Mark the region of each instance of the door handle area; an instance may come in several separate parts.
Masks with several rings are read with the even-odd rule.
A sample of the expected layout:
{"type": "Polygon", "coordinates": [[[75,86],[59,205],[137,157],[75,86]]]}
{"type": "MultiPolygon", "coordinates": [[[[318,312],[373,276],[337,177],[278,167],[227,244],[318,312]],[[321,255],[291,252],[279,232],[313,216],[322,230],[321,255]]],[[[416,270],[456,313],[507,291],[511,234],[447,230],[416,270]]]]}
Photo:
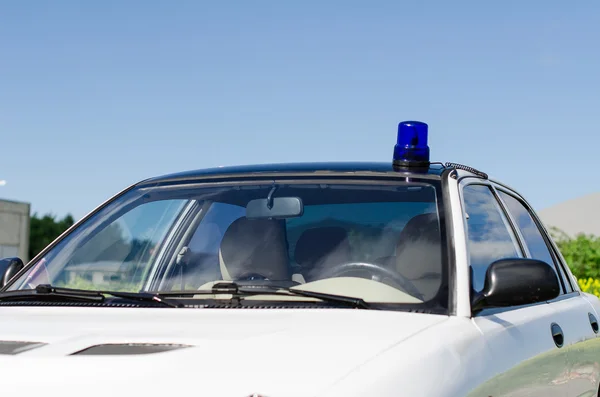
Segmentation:
{"type": "Polygon", "coordinates": [[[593,331],[597,334],[599,330],[599,326],[598,322],[596,318],[592,313],[588,313],[588,317],[593,331]]]}
{"type": "Polygon", "coordinates": [[[563,332],[561,328],[558,324],[552,322],[551,327],[551,331],[552,337],[557,347],[560,348],[563,346],[564,340],[564,336],[563,332]]]}

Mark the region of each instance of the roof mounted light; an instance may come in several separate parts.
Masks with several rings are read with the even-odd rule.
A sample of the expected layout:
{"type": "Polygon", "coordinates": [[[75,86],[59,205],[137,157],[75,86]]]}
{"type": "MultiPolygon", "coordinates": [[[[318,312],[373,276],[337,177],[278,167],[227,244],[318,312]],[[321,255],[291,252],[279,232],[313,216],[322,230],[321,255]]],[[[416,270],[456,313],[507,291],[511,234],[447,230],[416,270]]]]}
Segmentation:
{"type": "Polygon", "coordinates": [[[404,121],[399,124],[398,128],[397,143],[394,148],[393,165],[401,167],[427,167],[430,165],[429,158],[429,148],[427,144],[428,130],[428,124],[417,121],[404,121]]]}

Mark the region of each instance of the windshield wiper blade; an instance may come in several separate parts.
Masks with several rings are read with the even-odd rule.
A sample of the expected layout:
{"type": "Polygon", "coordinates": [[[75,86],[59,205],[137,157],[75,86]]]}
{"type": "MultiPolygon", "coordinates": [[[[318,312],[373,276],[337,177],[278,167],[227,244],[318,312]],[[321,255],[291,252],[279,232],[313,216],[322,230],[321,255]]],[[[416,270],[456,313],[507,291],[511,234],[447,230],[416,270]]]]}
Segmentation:
{"type": "Polygon", "coordinates": [[[114,296],[120,298],[133,300],[137,300],[145,302],[156,302],[170,307],[177,308],[184,307],[181,304],[173,302],[169,300],[165,300],[161,298],[160,294],[147,293],[143,292],[130,292],[108,291],[102,291],[102,293],[114,296]]]}
{"type": "Polygon", "coordinates": [[[185,296],[204,295],[229,294],[238,299],[246,296],[261,295],[301,296],[313,298],[332,303],[342,304],[356,308],[369,309],[373,307],[360,298],[344,296],[312,291],[308,291],[285,287],[269,286],[241,286],[234,282],[221,282],[214,285],[211,290],[183,291],[174,291],[155,294],[159,296],[185,296]]]}
{"type": "Polygon", "coordinates": [[[330,302],[341,303],[347,304],[357,308],[372,309],[371,305],[370,305],[365,301],[361,298],[351,297],[333,294],[311,291],[301,290],[290,288],[284,288],[285,291],[296,295],[315,298],[330,302]]]}
{"type": "Polygon", "coordinates": [[[108,291],[96,291],[57,287],[47,284],[41,284],[36,286],[34,290],[25,290],[9,291],[0,293],[0,301],[5,300],[11,300],[26,299],[33,300],[37,299],[68,300],[100,302],[106,301],[106,295],[110,295],[119,298],[149,302],[156,302],[171,307],[181,307],[181,305],[163,299],[155,294],[130,292],[108,291]]]}
{"type": "Polygon", "coordinates": [[[33,289],[9,291],[0,293],[0,301],[9,300],[17,300],[21,299],[34,300],[38,299],[41,300],[67,300],[101,302],[105,301],[105,296],[101,292],[81,290],[61,288],[54,287],[46,284],[40,284],[33,289]]]}
{"type": "Polygon", "coordinates": [[[58,287],[47,284],[39,284],[32,290],[23,290],[9,291],[0,293],[0,301],[25,299],[32,300],[65,300],[103,303],[108,295],[125,299],[146,302],[154,302],[175,308],[183,307],[183,305],[164,298],[171,296],[184,296],[230,294],[237,299],[248,296],[261,295],[300,296],[318,299],[323,301],[341,304],[357,308],[372,309],[370,305],[361,298],[350,297],[313,291],[305,291],[291,288],[270,286],[240,286],[233,282],[222,282],[214,285],[211,290],[184,291],[158,292],[127,292],[104,290],[97,291],[58,287]]]}

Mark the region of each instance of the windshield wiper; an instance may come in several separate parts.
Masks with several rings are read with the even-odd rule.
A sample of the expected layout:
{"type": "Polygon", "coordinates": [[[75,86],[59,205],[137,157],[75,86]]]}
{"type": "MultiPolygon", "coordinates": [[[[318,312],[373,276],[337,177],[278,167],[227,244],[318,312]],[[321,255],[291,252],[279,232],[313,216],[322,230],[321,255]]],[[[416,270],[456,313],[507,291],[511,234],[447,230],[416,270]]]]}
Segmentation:
{"type": "Polygon", "coordinates": [[[163,299],[155,294],[129,292],[107,291],[95,291],[56,287],[48,284],[41,284],[32,289],[24,290],[8,291],[0,293],[0,301],[25,299],[30,300],[64,300],[103,303],[106,299],[106,295],[111,295],[118,298],[143,301],[155,302],[172,307],[180,307],[182,306],[163,299]]]}
{"type": "Polygon", "coordinates": [[[60,300],[102,302],[105,300],[105,296],[97,291],[92,291],[57,288],[46,284],[36,285],[35,289],[8,291],[0,293],[0,301],[25,299],[30,300],[60,300]]]}
{"type": "Polygon", "coordinates": [[[241,286],[234,282],[221,282],[214,285],[211,290],[183,291],[160,292],[155,294],[158,296],[185,296],[204,295],[229,294],[238,299],[248,296],[259,295],[301,296],[313,298],[328,302],[340,304],[356,308],[369,309],[373,308],[361,298],[350,297],[313,291],[307,291],[284,287],[266,286],[241,286]]]}
{"type": "Polygon", "coordinates": [[[143,292],[129,292],[107,291],[102,291],[102,293],[114,296],[120,298],[143,301],[146,302],[157,302],[170,307],[179,308],[184,306],[180,304],[173,302],[169,300],[165,300],[161,298],[160,294],[156,294],[143,292]]]}
{"type": "Polygon", "coordinates": [[[9,291],[0,293],[0,301],[25,299],[30,300],[64,300],[102,303],[106,300],[108,295],[124,299],[158,303],[175,308],[184,307],[179,303],[175,303],[163,297],[176,296],[189,297],[197,295],[207,295],[230,294],[235,299],[241,299],[248,296],[261,295],[299,296],[313,298],[328,302],[345,305],[356,308],[371,309],[370,305],[361,298],[350,297],[311,291],[306,291],[283,287],[269,286],[240,286],[233,282],[222,282],[214,285],[211,290],[156,292],[132,292],[110,291],[96,291],[57,287],[46,284],[41,284],[30,290],[9,291]]]}

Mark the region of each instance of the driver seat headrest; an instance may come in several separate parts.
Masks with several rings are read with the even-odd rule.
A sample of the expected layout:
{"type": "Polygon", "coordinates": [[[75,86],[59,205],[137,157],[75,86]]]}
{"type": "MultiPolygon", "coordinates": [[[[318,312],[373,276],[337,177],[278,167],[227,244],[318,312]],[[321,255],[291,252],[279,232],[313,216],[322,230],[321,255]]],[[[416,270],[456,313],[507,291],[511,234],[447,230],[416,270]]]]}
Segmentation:
{"type": "Polygon", "coordinates": [[[263,219],[251,220],[243,217],[234,221],[225,232],[219,250],[219,261],[223,280],[227,281],[241,279],[252,274],[259,275],[271,280],[290,280],[290,273],[288,263],[288,252],[285,234],[285,226],[282,220],[263,219]]]}
{"type": "Polygon", "coordinates": [[[347,231],[341,227],[318,227],[305,230],[297,241],[294,254],[294,259],[301,267],[307,281],[314,280],[324,268],[345,263],[350,261],[350,248],[347,231]]]}

